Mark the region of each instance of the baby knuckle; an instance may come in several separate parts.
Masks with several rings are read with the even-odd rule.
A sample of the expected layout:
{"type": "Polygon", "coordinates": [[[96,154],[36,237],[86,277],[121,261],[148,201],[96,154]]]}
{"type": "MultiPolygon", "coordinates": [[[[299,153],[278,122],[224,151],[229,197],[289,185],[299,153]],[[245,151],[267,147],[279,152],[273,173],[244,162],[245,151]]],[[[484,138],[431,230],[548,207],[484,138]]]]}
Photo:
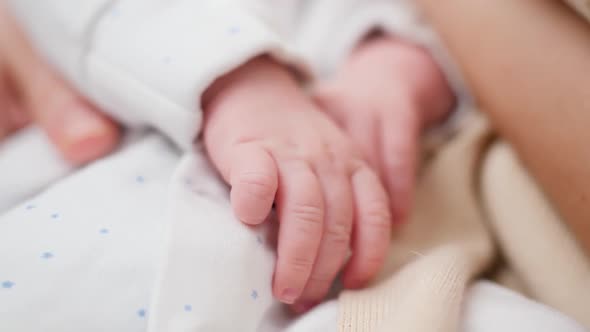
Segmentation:
{"type": "Polygon", "coordinates": [[[263,200],[271,199],[274,197],[276,189],[276,181],[271,175],[260,172],[245,172],[240,174],[238,180],[238,184],[244,188],[251,195],[256,198],[263,200]]]}
{"type": "Polygon", "coordinates": [[[352,142],[347,139],[346,141],[342,142],[334,142],[326,146],[326,152],[332,161],[340,164],[342,160],[358,159],[362,159],[361,155],[358,149],[356,149],[352,142]]]}
{"type": "Polygon", "coordinates": [[[327,156],[326,151],[326,144],[323,139],[319,138],[313,139],[308,139],[305,144],[301,146],[298,152],[299,158],[308,162],[313,163],[322,160],[326,159],[327,156]]]}
{"type": "Polygon", "coordinates": [[[306,204],[295,204],[290,211],[296,221],[302,224],[307,225],[311,228],[315,229],[316,228],[321,227],[324,217],[324,212],[322,208],[318,205],[306,204]]]}
{"type": "Polygon", "coordinates": [[[323,159],[332,163],[337,163],[339,159],[341,159],[345,154],[342,153],[342,150],[338,143],[333,143],[323,142],[321,152],[323,159]]]}
{"type": "Polygon", "coordinates": [[[293,174],[298,173],[307,172],[313,169],[310,162],[301,154],[288,154],[281,157],[281,160],[284,166],[285,170],[287,170],[293,174]]]}
{"type": "Polygon", "coordinates": [[[315,149],[306,150],[303,154],[303,159],[313,164],[321,163],[324,164],[328,163],[330,159],[329,158],[328,154],[322,149],[317,148],[315,149]]]}
{"type": "Polygon", "coordinates": [[[337,175],[342,176],[349,177],[350,175],[351,163],[353,163],[355,158],[349,154],[342,152],[331,152],[329,155],[329,159],[326,159],[329,166],[332,172],[337,175]]]}
{"type": "Polygon", "coordinates": [[[306,274],[310,272],[312,270],[314,261],[311,258],[302,256],[293,256],[286,261],[287,266],[294,272],[299,273],[306,274]]]}
{"type": "Polygon", "coordinates": [[[326,228],[325,234],[327,241],[329,241],[331,247],[337,248],[348,247],[351,239],[351,229],[347,225],[341,224],[337,224],[326,228]]]}
{"type": "Polygon", "coordinates": [[[316,167],[321,171],[325,173],[331,174],[339,176],[349,176],[350,172],[350,165],[355,158],[351,153],[348,153],[346,149],[334,146],[333,146],[327,148],[322,152],[321,156],[316,159],[316,167]]]}
{"type": "Polygon", "coordinates": [[[355,157],[350,159],[349,163],[346,165],[349,176],[352,177],[361,172],[366,171],[373,173],[372,169],[365,160],[359,157],[355,157]]]}
{"type": "Polygon", "coordinates": [[[387,206],[381,202],[374,202],[367,205],[367,208],[365,213],[367,226],[378,229],[384,231],[389,231],[391,224],[391,214],[387,206]]]}
{"type": "Polygon", "coordinates": [[[333,162],[332,165],[332,169],[335,174],[338,175],[345,177],[349,177],[351,167],[350,166],[350,162],[333,162]]]}
{"type": "Polygon", "coordinates": [[[316,291],[326,289],[330,287],[332,282],[333,281],[335,277],[334,273],[322,272],[314,272],[310,278],[309,281],[310,288],[315,288],[316,291]]]}

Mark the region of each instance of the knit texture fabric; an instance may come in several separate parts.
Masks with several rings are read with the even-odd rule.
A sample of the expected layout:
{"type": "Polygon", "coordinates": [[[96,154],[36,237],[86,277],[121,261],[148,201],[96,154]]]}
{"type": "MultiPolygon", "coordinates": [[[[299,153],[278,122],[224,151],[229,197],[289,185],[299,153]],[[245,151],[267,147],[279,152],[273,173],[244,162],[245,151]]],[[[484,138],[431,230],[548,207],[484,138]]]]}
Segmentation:
{"type": "Polygon", "coordinates": [[[372,286],[362,290],[344,292],[340,298],[339,332],[395,332],[457,331],[466,290],[472,281],[478,278],[493,277],[499,282],[556,309],[590,327],[590,266],[575,238],[560,220],[537,186],[522,167],[510,147],[497,138],[483,117],[475,115],[456,136],[442,147],[425,162],[420,178],[412,218],[407,224],[395,231],[386,268],[372,286]]]}

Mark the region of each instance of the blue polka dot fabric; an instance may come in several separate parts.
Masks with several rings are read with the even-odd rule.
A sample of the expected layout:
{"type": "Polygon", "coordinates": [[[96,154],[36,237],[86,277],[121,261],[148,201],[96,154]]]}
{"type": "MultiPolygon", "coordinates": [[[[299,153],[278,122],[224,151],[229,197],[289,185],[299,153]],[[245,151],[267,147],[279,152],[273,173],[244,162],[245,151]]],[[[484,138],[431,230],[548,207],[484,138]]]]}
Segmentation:
{"type": "Polygon", "coordinates": [[[148,311],[157,275],[161,245],[166,222],[165,213],[169,180],[179,157],[164,140],[156,136],[147,136],[101,162],[91,165],[60,181],[29,201],[0,216],[0,331],[36,332],[123,331],[145,331],[147,327],[148,311]]]}
{"type": "Polygon", "coordinates": [[[254,331],[269,311],[280,310],[281,304],[273,298],[271,287],[274,259],[274,250],[265,244],[267,226],[251,228],[235,219],[230,206],[228,189],[202,154],[191,154],[181,158],[158,136],[148,136],[103,161],[81,170],[25,203],[0,217],[0,291],[0,332],[8,325],[15,331],[77,332],[82,331],[146,331],[148,325],[153,323],[155,331],[167,331],[168,324],[203,324],[217,331],[235,331],[236,318],[240,320],[240,331],[254,331]],[[37,307],[35,303],[52,303],[46,307],[37,307]]]}

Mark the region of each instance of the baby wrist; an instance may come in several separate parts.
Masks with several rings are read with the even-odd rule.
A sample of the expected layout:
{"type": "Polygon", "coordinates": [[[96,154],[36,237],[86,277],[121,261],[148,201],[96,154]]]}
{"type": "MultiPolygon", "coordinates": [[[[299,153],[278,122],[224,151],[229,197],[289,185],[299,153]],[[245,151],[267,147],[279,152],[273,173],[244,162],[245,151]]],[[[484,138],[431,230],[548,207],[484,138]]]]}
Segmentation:
{"type": "Polygon", "coordinates": [[[204,93],[201,101],[202,109],[207,113],[223,107],[223,105],[234,104],[238,107],[244,99],[249,99],[253,98],[258,99],[265,94],[279,93],[282,90],[292,90],[299,87],[298,83],[287,67],[278,63],[268,56],[262,55],[247,62],[238,68],[216,80],[204,93]]]}

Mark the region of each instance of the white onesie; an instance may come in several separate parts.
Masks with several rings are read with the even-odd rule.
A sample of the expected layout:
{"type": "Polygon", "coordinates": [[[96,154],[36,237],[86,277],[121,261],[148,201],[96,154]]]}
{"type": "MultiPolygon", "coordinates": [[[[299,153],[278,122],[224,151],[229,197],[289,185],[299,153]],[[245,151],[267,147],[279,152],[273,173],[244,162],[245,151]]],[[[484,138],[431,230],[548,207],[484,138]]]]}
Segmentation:
{"type": "MultiPolygon", "coordinates": [[[[432,34],[404,0],[63,0],[57,1],[11,0],[12,7],[41,52],[77,87],[103,109],[137,133],[119,152],[74,172],[47,157],[22,154],[44,143],[35,129],[18,135],[13,142],[0,146],[0,206],[13,206],[0,216],[0,331],[94,332],[259,331],[337,331],[338,301],[329,301],[300,318],[291,317],[270,294],[275,253],[267,238],[268,225],[252,228],[237,221],[232,215],[226,186],[220,181],[195,142],[201,126],[200,95],[216,78],[263,52],[312,75],[328,75],[366,33],[376,28],[410,39],[429,47],[442,63],[446,61],[432,34]],[[6,188],[8,184],[30,184],[29,188],[6,188]]],[[[557,326],[560,331],[580,331],[576,325],[560,314],[484,283],[482,291],[473,291],[466,307],[487,309],[491,303],[519,309],[531,325],[514,325],[519,332],[557,326]]],[[[465,331],[486,331],[481,327],[508,315],[500,310],[483,316],[484,310],[466,310],[465,331]]],[[[449,79],[459,90],[460,82],[449,69],[449,79]]]]}

